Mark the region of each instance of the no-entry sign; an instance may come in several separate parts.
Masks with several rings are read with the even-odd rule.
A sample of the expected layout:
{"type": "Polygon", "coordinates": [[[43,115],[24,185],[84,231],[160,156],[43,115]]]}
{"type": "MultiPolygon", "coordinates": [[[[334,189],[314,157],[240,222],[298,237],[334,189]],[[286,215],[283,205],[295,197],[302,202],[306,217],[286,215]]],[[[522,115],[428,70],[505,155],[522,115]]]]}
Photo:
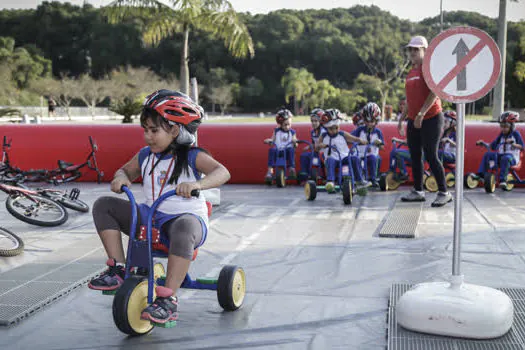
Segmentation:
{"type": "Polygon", "coordinates": [[[470,27],[456,27],[443,32],[434,38],[427,49],[423,63],[423,75],[428,86],[436,95],[445,100],[456,103],[464,103],[476,101],[487,94],[497,82],[501,69],[501,56],[497,45],[487,33],[479,29],[470,27]]]}

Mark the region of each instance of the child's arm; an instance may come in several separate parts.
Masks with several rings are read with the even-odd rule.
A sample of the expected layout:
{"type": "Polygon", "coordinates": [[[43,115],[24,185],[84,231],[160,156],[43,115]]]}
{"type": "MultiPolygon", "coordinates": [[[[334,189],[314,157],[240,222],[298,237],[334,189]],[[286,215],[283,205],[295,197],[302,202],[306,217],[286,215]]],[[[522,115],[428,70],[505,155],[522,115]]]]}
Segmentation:
{"type": "Polygon", "coordinates": [[[367,141],[354,136],[347,132],[343,131],[343,135],[344,135],[346,141],[349,142],[356,142],[362,145],[365,145],[369,143],[367,141]]]}
{"type": "Polygon", "coordinates": [[[385,149],[384,148],[384,138],[382,133],[381,130],[377,129],[378,131],[379,138],[380,139],[376,140],[376,146],[381,150],[385,149]]]}
{"type": "Polygon", "coordinates": [[[134,157],[115,172],[114,177],[112,181],[110,186],[112,191],[116,193],[122,193],[121,188],[124,184],[125,186],[130,187],[132,182],[141,176],[141,170],[139,162],[139,152],[134,157]]]}
{"type": "Polygon", "coordinates": [[[224,166],[205,152],[198,152],[195,163],[197,170],[207,176],[195,182],[179,183],[176,188],[177,194],[186,198],[191,198],[191,190],[204,190],[217,187],[227,182],[230,178],[230,173],[224,166]]]}
{"type": "Polygon", "coordinates": [[[522,150],[524,149],[524,143],[520,133],[516,131],[514,136],[515,136],[516,141],[512,146],[512,147],[517,149],[522,150]]]}
{"type": "Polygon", "coordinates": [[[292,136],[292,142],[294,147],[297,147],[298,142],[296,133],[294,132],[292,136]]]}

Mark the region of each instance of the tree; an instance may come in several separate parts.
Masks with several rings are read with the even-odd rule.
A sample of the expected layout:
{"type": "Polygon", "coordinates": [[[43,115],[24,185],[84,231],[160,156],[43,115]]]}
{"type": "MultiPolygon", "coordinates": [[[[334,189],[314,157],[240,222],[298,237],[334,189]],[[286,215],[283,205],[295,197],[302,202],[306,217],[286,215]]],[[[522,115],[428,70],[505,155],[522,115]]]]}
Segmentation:
{"type": "Polygon", "coordinates": [[[304,68],[299,69],[291,67],[286,69],[286,73],[281,80],[281,85],[285,91],[285,99],[288,104],[291,96],[294,98],[294,113],[299,114],[299,101],[303,102],[302,108],[305,108],[305,101],[314,88],[316,81],[314,76],[304,68]]]}
{"type": "Polygon", "coordinates": [[[110,110],[124,117],[122,123],[131,123],[133,116],[140,114],[144,98],[149,94],[160,89],[164,89],[179,90],[179,82],[173,77],[163,80],[159,76],[149,69],[144,67],[137,68],[129,67],[115,69],[110,76],[110,80],[107,82],[111,89],[109,94],[111,98],[110,110]]]}
{"type": "Polygon", "coordinates": [[[212,102],[219,105],[221,109],[221,115],[224,115],[229,105],[231,105],[234,101],[234,84],[223,84],[223,85],[212,87],[208,97],[209,97],[212,102]]]}
{"type": "Polygon", "coordinates": [[[73,120],[71,118],[70,107],[73,100],[76,96],[76,89],[78,88],[78,84],[76,80],[63,75],[59,80],[49,77],[39,79],[32,82],[29,88],[30,90],[38,93],[44,96],[53,96],[59,105],[64,107],[69,120],[73,120]]]}
{"type": "Polygon", "coordinates": [[[366,31],[359,37],[357,50],[361,59],[371,75],[379,79],[380,83],[377,88],[381,96],[381,108],[383,112],[392,87],[401,77],[405,72],[409,62],[402,50],[402,45],[408,42],[410,35],[399,31],[387,16],[381,17],[369,17],[361,18],[357,21],[362,21],[366,31]]]}
{"type": "Polygon", "coordinates": [[[236,58],[243,58],[249,56],[254,57],[254,48],[251,36],[247,28],[238,15],[229,1],[225,0],[170,0],[171,7],[164,4],[157,0],[114,0],[106,9],[110,22],[116,23],[129,18],[140,17],[145,21],[145,28],[143,38],[147,44],[157,44],[162,40],[171,36],[176,33],[183,33],[183,45],[181,51],[180,79],[182,92],[189,93],[189,38],[190,30],[196,30],[210,33],[212,37],[223,40],[229,52],[236,58]]]}
{"type": "Polygon", "coordinates": [[[113,92],[110,86],[108,79],[103,79],[95,80],[90,76],[84,73],[78,80],[78,85],[75,91],[75,96],[82,100],[88,107],[91,114],[93,120],[95,116],[95,109],[97,105],[103,101],[113,92]]]}
{"type": "Polygon", "coordinates": [[[318,106],[324,109],[325,102],[331,98],[335,98],[339,92],[337,88],[335,88],[328,80],[324,79],[316,82],[314,86],[313,92],[309,100],[310,105],[314,106],[318,106]]]}

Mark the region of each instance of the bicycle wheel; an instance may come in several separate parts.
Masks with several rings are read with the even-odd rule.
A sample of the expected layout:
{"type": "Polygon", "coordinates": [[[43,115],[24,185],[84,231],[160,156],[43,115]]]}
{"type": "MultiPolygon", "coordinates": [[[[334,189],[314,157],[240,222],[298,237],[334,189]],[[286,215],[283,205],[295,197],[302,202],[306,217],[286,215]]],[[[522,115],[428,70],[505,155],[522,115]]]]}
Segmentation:
{"type": "Polygon", "coordinates": [[[5,257],[9,257],[18,255],[23,252],[24,248],[24,244],[21,238],[16,235],[10,231],[4,228],[0,227],[0,256],[5,257]]]}
{"type": "Polygon", "coordinates": [[[10,214],[11,214],[18,219],[27,223],[40,226],[57,226],[62,224],[67,221],[68,215],[67,211],[63,206],[52,199],[37,195],[10,194],[6,201],[6,207],[10,214]]]}
{"type": "Polygon", "coordinates": [[[81,200],[77,199],[73,199],[68,196],[67,193],[50,190],[40,190],[39,192],[40,194],[57,202],[67,208],[81,212],[89,212],[89,207],[86,203],[81,200]]]}

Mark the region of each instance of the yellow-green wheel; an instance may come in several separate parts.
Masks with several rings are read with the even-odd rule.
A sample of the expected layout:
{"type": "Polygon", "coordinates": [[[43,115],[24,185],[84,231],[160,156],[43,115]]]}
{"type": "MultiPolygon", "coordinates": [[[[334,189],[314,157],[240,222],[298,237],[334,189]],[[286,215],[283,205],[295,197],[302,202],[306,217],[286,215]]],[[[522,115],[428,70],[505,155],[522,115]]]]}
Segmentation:
{"type": "Polygon", "coordinates": [[[472,189],[476,188],[479,184],[479,180],[475,173],[470,173],[466,175],[465,180],[465,185],[468,189],[472,189]]]}
{"type": "Polygon", "coordinates": [[[401,184],[401,182],[397,181],[395,178],[395,173],[393,172],[388,172],[386,176],[386,190],[396,190],[401,184]]]}
{"type": "Polygon", "coordinates": [[[485,191],[488,193],[494,193],[496,186],[496,180],[495,175],[494,173],[486,172],[484,176],[484,183],[485,191]]]}
{"type": "Polygon", "coordinates": [[[446,174],[445,178],[447,187],[449,187],[450,188],[455,186],[455,177],[454,173],[450,172],[446,174]]]}
{"type": "MultiPolygon", "coordinates": [[[[147,278],[133,276],[126,279],[115,295],[113,302],[113,315],[114,321],[119,330],[126,334],[134,336],[138,336],[147,334],[153,329],[153,325],[148,321],[140,318],[142,312],[148,305],[147,299],[148,289],[148,283],[147,278]]],[[[154,294],[153,299],[156,299],[154,294]]]]}
{"type": "Polygon", "coordinates": [[[315,181],[311,180],[305,184],[304,191],[305,195],[307,200],[312,201],[316,199],[317,189],[315,181]]]}
{"type": "Polygon", "coordinates": [[[437,192],[438,190],[438,185],[436,179],[433,175],[427,176],[424,183],[426,189],[430,192],[437,192]]]}
{"type": "Polygon", "coordinates": [[[166,276],[165,269],[162,263],[155,263],[153,273],[154,271],[154,281],[157,281],[159,278],[164,277],[166,276]]]}
{"type": "Polygon", "coordinates": [[[502,189],[506,191],[511,191],[514,187],[514,185],[515,179],[513,175],[509,173],[506,178],[506,183],[507,185],[502,189]]]}
{"type": "Polygon", "coordinates": [[[242,306],[246,292],[246,278],[244,270],[239,267],[231,265],[225,265],[222,269],[219,275],[217,283],[217,295],[220,306],[227,311],[234,311],[238,309],[242,306]]]}
{"type": "Polygon", "coordinates": [[[277,187],[281,188],[286,186],[286,176],[285,172],[283,168],[278,168],[276,172],[276,183],[277,187]]]}

